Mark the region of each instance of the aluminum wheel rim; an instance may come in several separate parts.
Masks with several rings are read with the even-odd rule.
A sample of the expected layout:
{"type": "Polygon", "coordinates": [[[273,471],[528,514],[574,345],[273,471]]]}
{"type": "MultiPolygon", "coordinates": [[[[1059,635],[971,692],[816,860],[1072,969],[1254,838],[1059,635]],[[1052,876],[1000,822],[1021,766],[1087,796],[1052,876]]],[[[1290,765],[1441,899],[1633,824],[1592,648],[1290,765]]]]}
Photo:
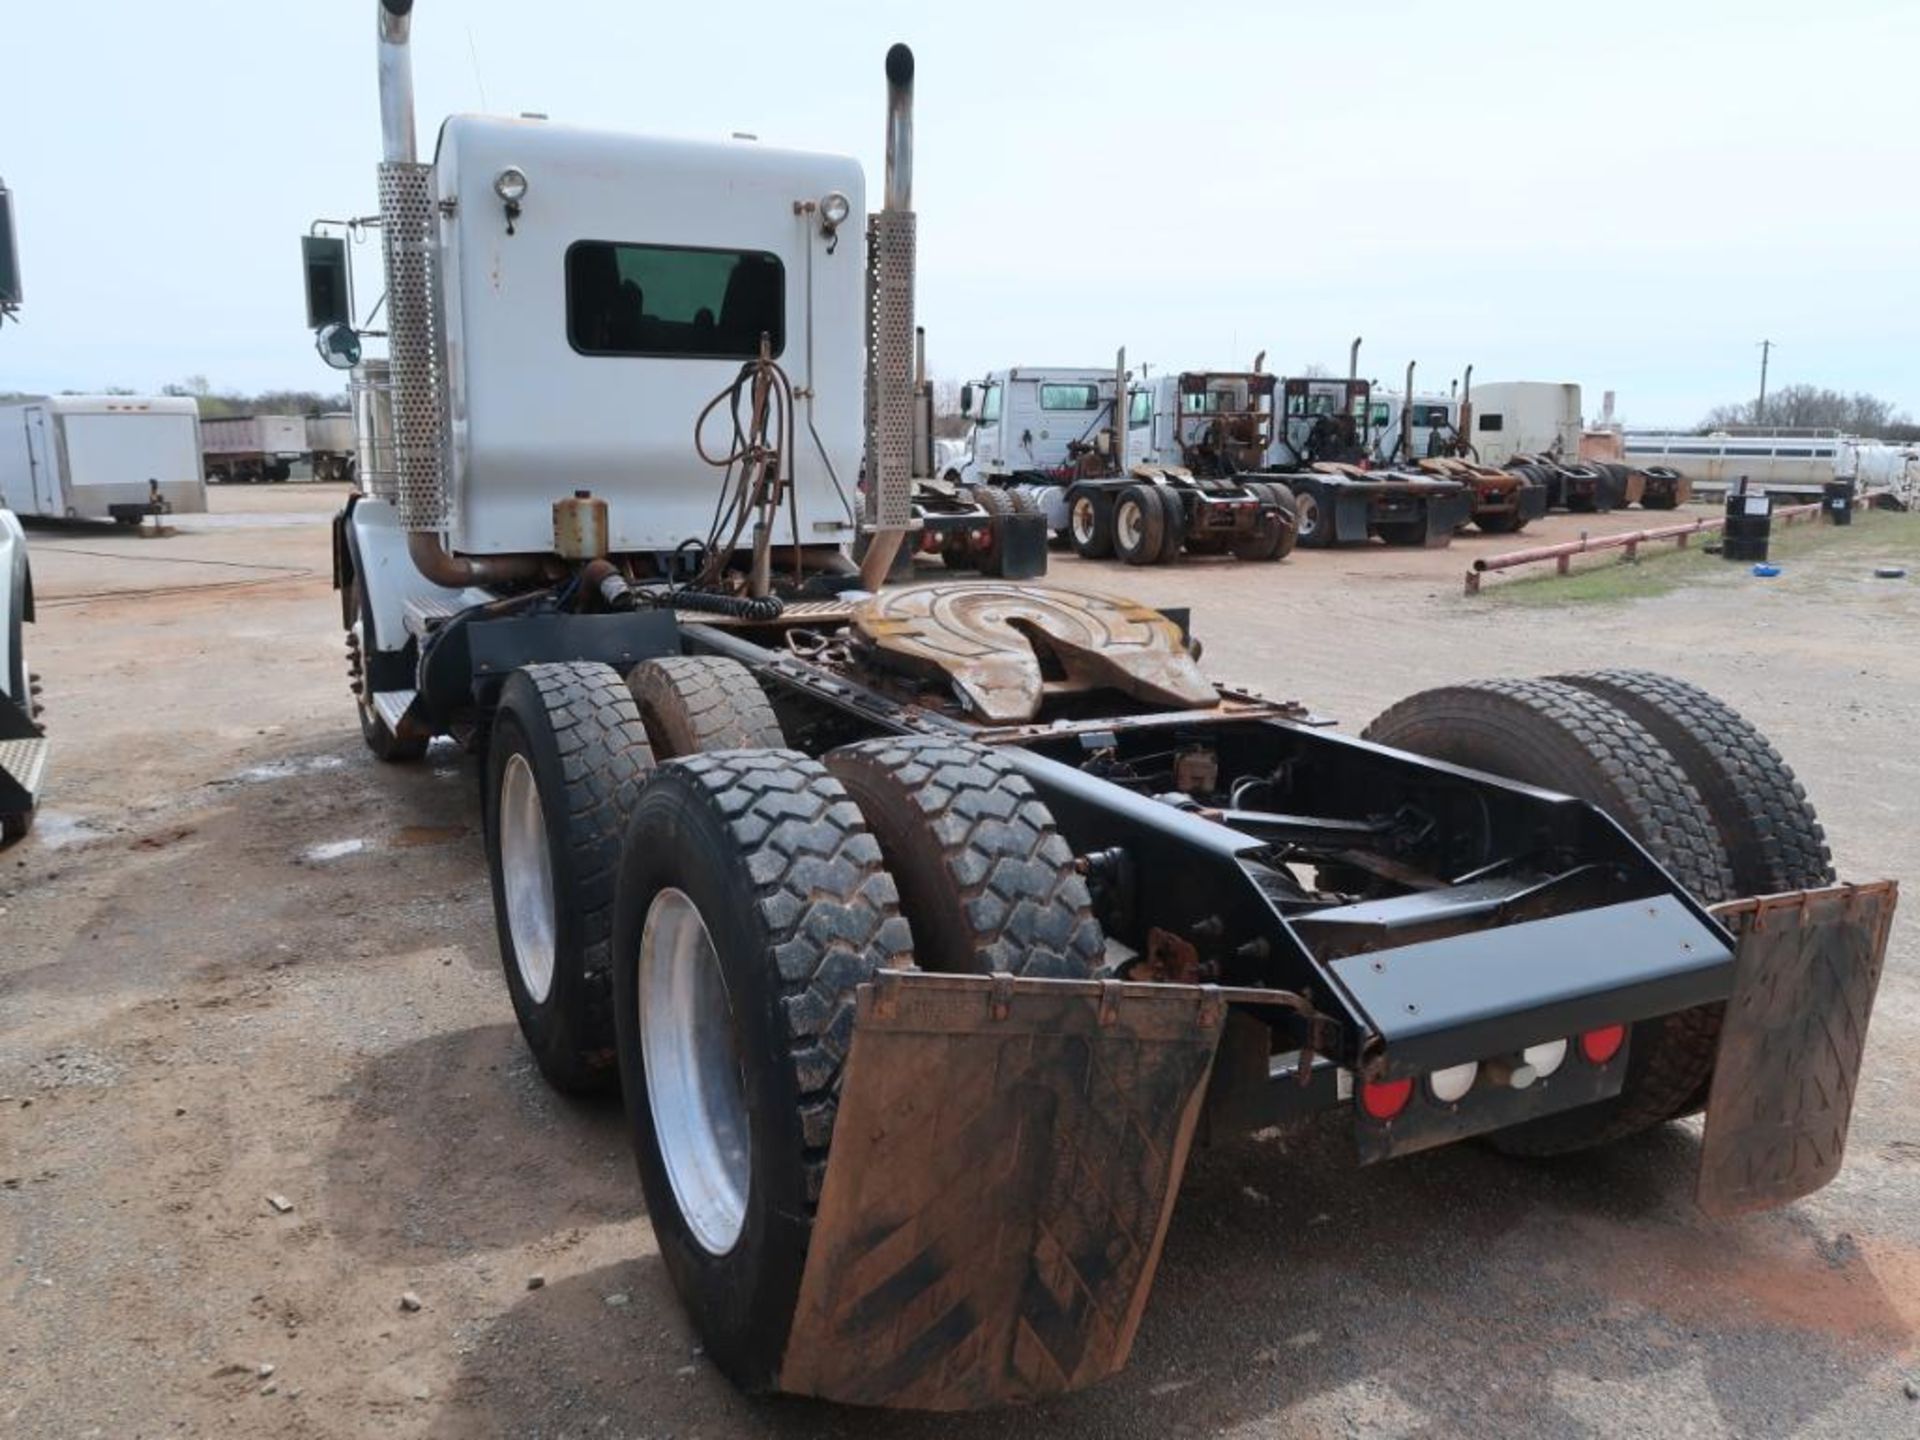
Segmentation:
{"type": "Polygon", "coordinates": [[[1136,502],[1130,500],[1122,503],[1115,516],[1115,539],[1117,547],[1130,552],[1138,549],[1141,545],[1144,523],[1140,508],[1136,502]]]}
{"type": "Polygon", "coordinates": [[[1298,536],[1303,537],[1313,533],[1318,527],[1318,503],[1311,495],[1299,495],[1295,501],[1295,517],[1298,536]]]}
{"type": "Polygon", "coordinates": [[[732,1008],[714,943],[697,906],[684,892],[670,886],[659,892],[648,909],[640,944],[637,1004],[646,1090],[658,1148],[679,1210],[695,1240],[712,1255],[724,1255],[734,1247],[743,1228],[751,1180],[751,1155],[743,1070],[732,1008]]]}
{"type": "Polygon", "coordinates": [[[503,889],[516,968],[528,997],[537,1004],[545,1001],[551,991],[555,969],[555,912],[551,861],[537,781],[525,756],[517,752],[508,757],[498,800],[500,849],[503,889]]]}
{"type": "Polygon", "coordinates": [[[1073,502],[1071,513],[1071,526],[1074,539],[1085,544],[1091,540],[1094,529],[1094,509],[1092,500],[1082,495],[1073,502]]]}

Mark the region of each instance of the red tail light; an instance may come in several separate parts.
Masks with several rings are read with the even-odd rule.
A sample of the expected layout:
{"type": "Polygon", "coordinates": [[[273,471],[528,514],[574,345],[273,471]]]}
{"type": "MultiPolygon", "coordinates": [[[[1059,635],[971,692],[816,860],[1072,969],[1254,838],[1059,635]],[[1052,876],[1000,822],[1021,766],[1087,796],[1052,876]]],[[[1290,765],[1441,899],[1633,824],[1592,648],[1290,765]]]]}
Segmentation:
{"type": "Polygon", "coordinates": [[[1390,1121],[1406,1109],[1412,1097],[1414,1086],[1413,1078],[1380,1082],[1364,1082],[1361,1088],[1361,1104],[1367,1115],[1377,1121],[1390,1121]]]}
{"type": "Polygon", "coordinates": [[[1579,1048],[1584,1058],[1594,1065],[1605,1065],[1619,1053],[1627,1038],[1627,1026],[1617,1024],[1583,1032],[1579,1038],[1579,1048]]]}

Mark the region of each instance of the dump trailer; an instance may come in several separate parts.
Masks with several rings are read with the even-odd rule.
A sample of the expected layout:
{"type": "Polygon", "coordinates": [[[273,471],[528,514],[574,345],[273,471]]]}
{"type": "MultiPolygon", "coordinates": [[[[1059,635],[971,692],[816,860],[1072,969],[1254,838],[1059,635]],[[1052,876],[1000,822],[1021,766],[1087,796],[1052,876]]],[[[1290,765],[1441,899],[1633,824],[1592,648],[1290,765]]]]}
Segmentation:
{"type": "Polygon", "coordinates": [[[300,415],[213,416],[200,422],[206,477],[210,483],[284,482],[291,478],[293,466],[308,457],[307,420],[300,415]]]}
{"type": "Polygon", "coordinates": [[[200,474],[197,406],[190,398],[63,395],[0,407],[0,504],[27,518],[115,521],[133,526],[149,515],[205,512],[205,485],[200,474]]]}
{"type": "Polygon", "coordinates": [[[10,844],[24,836],[32,822],[44,774],[48,748],[40,715],[40,679],[28,666],[24,628],[35,620],[32,581],[22,526],[11,511],[0,506],[0,845],[10,844]]]}
{"type": "Polygon", "coordinates": [[[911,523],[913,385],[912,53],[887,54],[887,175],[873,215],[855,161],[749,145],[661,141],[465,115],[446,121],[432,165],[415,158],[406,0],[378,6],[385,160],[380,169],[395,472],[338,516],[334,562],[362,732],[379,759],[407,761],[442,736],[475,754],[504,983],[538,1068],[565,1091],[620,1090],[660,1258],[712,1361],[739,1385],[861,1404],[968,1410],[1088,1386],[1122,1367],[1140,1323],[1192,1143],[1337,1111],[1365,1165],[1478,1135],[1516,1154],[1551,1155],[1616,1141],[1705,1107],[1698,1198],[1717,1215],[1788,1202],[1827,1181],[1838,1166],[1895,888],[1835,884],[1823,833],[1781,758],[1737,714],[1683,683],[1631,670],[1443,687],[1393,706],[1358,739],[1335,734],[1299,704],[1218,686],[1197,669],[1191,617],[1112,597],[1002,580],[880,586],[911,523]],[[866,432],[858,573],[832,473],[853,474],[866,432]],[[789,449],[788,394],[813,406],[815,438],[789,449]]]}
{"type": "Polygon", "coordinates": [[[305,444],[310,463],[312,478],[317,481],[349,481],[354,478],[357,445],[355,419],[351,412],[310,415],[304,418],[305,444]]]}

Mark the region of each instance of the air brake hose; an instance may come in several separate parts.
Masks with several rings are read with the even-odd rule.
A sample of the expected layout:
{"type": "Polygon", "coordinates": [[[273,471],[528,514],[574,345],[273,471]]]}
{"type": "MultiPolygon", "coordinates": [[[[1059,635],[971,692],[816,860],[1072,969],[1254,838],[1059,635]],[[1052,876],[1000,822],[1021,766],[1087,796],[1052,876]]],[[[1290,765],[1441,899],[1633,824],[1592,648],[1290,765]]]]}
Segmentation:
{"type": "Polygon", "coordinates": [[[768,622],[778,619],[784,611],[784,603],[779,596],[752,597],[723,595],[684,590],[665,595],[654,595],[649,597],[655,607],[716,613],[758,623],[768,622]]]}

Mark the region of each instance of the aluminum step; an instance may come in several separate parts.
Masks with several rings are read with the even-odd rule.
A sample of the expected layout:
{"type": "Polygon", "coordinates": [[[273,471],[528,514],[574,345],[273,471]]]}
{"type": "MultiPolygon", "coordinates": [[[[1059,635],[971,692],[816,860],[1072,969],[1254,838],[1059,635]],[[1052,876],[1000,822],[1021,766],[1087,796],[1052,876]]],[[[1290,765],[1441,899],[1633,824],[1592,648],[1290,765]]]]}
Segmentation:
{"type": "Polygon", "coordinates": [[[410,595],[403,601],[403,621],[406,632],[416,638],[422,638],[432,628],[471,607],[498,598],[485,590],[468,588],[460,591],[443,590],[436,593],[410,595]]]}
{"type": "Polygon", "coordinates": [[[50,744],[48,740],[39,737],[0,741],[0,801],[4,801],[9,793],[15,790],[24,792],[26,804],[18,808],[30,808],[42,785],[50,744]]]}
{"type": "Polygon", "coordinates": [[[417,692],[411,689],[373,693],[372,698],[373,706],[389,730],[398,732],[404,717],[416,698],[417,692]]]}

